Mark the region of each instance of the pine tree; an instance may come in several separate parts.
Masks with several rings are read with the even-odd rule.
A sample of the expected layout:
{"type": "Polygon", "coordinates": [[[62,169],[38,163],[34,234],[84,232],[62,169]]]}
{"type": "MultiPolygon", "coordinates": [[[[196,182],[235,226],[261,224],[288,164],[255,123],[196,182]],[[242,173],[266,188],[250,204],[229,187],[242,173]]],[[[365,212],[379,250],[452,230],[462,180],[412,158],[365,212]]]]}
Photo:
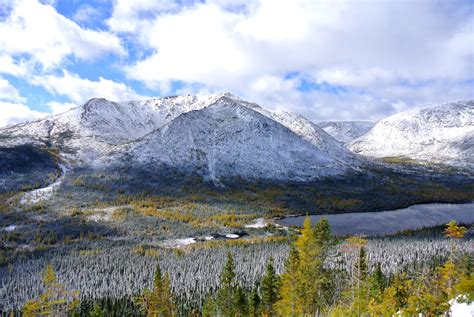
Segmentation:
{"type": "Polygon", "coordinates": [[[143,294],[143,295],[137,298],[136,301],[139,305],[141,307],[142,311],[146,313],[148,317],[165,317],[174,315],[174,310],[173,299],[170,286],[170,280],[168,272],[163,276],[161,269],[159,265],[157,265],[154,276],[153,285],[153,290],[146,289],[143,294]]]}
{"type": "Polygon", "coordinates": [[[373,298],[378,301],[381,300],[381,296],[383,293],[387,284],[387,280],[382,271],[380,262],[377,262],[374,271],[370,274],[369,278],[370,296],[372,298],[373,298]]]}
{"type": "Polygon", "coordinates": [[[261,299],[258,292],[258,285],[256,285],[252,290],[249,295],[249,316],[254,317],[261,316],[261,299]]]}
{"type": "Polygon", "coordinates": [[[264,314],[268,316],[274,316],[275,314],[274,310],[274,306],[278,299],[279,291],[279,278],[276,273],[275,269],[273,266],[273,258],[270,258],[267,263],[266,267],[266,271],[261,281],[262,306],[264,314]]]}
{"type": "Polygon", "coordinates": [[[204,300],[202,308],[202,316],[205,317],[212,317],[217,315],[218,309],[216,301],[212,295],[210,294],[208,294],[204,300]]]}
{"type": "Polygon", "coordinates": [[[235,310],[236,314],[233,316],[248,316],[249,309],[248,308],[249,304],[248,303],[246,294],[242,287],[238,286],[237,285],[235,292],[235,310]]]}
{"type": "Polygon", "coordinates": [[[220,288],[217,294],[217,305],[218,309],[223,316],[233,316],[238,315],[241,309],[241,300],[242,300],[240,291],[236,284],[235,278],[236,278],[235,268],[235,264],[231,253],[229,251],[227,254],[227,259],[220,277],[220,288]]]}

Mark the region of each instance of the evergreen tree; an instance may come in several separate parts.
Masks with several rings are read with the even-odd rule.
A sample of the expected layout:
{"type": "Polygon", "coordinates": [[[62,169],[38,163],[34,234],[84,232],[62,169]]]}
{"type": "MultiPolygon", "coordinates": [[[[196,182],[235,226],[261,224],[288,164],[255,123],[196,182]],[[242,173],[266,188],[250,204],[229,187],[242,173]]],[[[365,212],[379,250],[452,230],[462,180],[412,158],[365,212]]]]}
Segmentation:
{"type": "Polygon", "coordinates": [[[208,294],[204,300],[204,302],[202,308],[202,316],[205,317],[212,317],[217,315],[218,309],[216,301],[212,295],[210,294],[208,294]]]}
{"type": "Polygon", "coordinates": [[[248,307],[249,305],[247,300],[247,296],[244,290],[239,286],[236,287],[235,296],[235,312],[236,312],[235,316],[247,316],[249,311],[248,307]]]}
{"type": "Polygon", "coordinates": [[[261,282],[262,306],[263,313],[269,316],[274,316],[275,314],[274,310],[274,306],[278,299],[279,291],[279,278],[276,273],[275,269],[273,266],[273,258],[270,258],[267,263],[266,268],[265,274],[262,279],[261,282]]]}
{"type": "Polygon", "coordinates": [[[256,285],[252,290],[249,295],[249,316],[254,317],[261,316],[261,299],[258,292],[258,285],[256,285]]]}
{"type": "Polygon", "coordinates": [[[169,274],[167,273],[163,276],[161,269],[159,265],[157,265],[154,276],[153,285],[153,290],[146,289],[143,294],[143,295],[136,299],[137,303],[141,306],[142,311],[146,313],[148,317],[165,317],[174,315],[174,311],[173,298],[171,293],[170,282],[169,274]]]}
{"type": "Polygon", "coordinates": [[[301,232],[292,249],[284,272],[282,278],[281,300],[277,304],[278,313],[284,315],[318,315],[327,302],[327,286],[329,285],[330,275],[323,265],[327,257],[328,251],[332,243],[332,239],[328,222],[326,218],[321,218],[316,225],[312,228],[310,217],[306,217],[301,232]]]}
{"type": "Polygon", "coordinates": [[[387,284],[387,280],[385,276],[382,271],[380,262],[376,262],[375,268],[371,274],[370,273],[369,279],[370,297],[377,301],[377,302],[381,300],[381,296],[383,293],[387,284]]]}
{"type": "Polygon", "coordinates": [[[227,259],[220,277],[220,288],[217,293],[217,307],[221,315],[226,316],[234,316],[241,315],[245,314],[246,309],[245,300],[245,295],[242,289],[236,285],[236,281],[235,264],[231,253],[229,251],[227,254],[227,259]]]}

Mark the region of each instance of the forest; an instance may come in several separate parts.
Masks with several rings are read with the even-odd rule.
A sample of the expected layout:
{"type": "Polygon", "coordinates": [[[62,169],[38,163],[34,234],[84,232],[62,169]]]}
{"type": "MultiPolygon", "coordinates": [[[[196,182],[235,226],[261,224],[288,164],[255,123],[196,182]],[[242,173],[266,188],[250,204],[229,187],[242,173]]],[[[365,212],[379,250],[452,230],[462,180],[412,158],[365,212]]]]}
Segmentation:
{"type": "MultiPolygon", "coordinates": [[[[11,311],[12,315],[35,316],[268,316],[392,316],[396,314],[400,316],[439,316],[449,311],[453,302],[474,302],[474,282],[472,241],[466,241],[469,229],[453,221],[449,222],[440,233],[440,228],[425,229],[406,233],[390,238],[394,240],[407,239],[411,236],[425,237],[424,249],[431,248],[430,241],[435,245],[441,243],[444,251],[436,256],[432,253],[420,261],[415,259],[394,265],[381,254],[377,244],[389,245],[387,238],[375,240],[361,236],[339,237],[332,235],[328,221],[323,217],[314,226],[308,216],[301,230],[295,230],[288,238],[284,252],[275,252],[271,244],[282,244],[281,241],[248,244],[249,250],[238,252],[235,245],[224,245],[212,251],[221,259],[222,264],[214,274],[215,278],[208,289],[196,289],[198,283],[189,283],[190,274],[194,274],[196,279],[205,278],[202,271],[182,271],[184,278],[180,278],[170,259],[158,256],[160,261],[150,261],[146,276],[135,276],[130,279],[144,278],[146,287],[142,289],[135,289],[129,295],[120,297],[84,294],[70,286],[78,283],[63,283],[58,277],[57,271],[65,264],[52,262],[42,267],[41,280],[33,283],[43,284],[38,295],[28,299],[22,307],[11,311]],[[258,258],[251,264],[262,263],[254,276],[244,276],[246,264],[254,254],[267,255],[266,259],[258,258]],[[264,251],[255,249],[264,246],[264,251]],[[250,258],[244,255],[250,253],[250,258]]],[[[200,252],[208,250],[181,250],[177,257],[186,258],[186,252],[200,252]]],[[[99,266],[82,262],[97,274],[101,274],[99,266]]],[[[28,278],[30,264],[21,271],[23,280],[28,278]]],[[[394,245],[387,253],[396,256],[392,251],[406,244],[394,245]]],[[[204,265],[200,258],[193,253],[194,261],[204,265]]],[[[95,256],[92,249],[89,254],[83,256],[95,256]]],[[[100,278],[110,278],[106,274],[100,278]]],[[[124,269],[118,266],[116,270],[124,269]]]]}

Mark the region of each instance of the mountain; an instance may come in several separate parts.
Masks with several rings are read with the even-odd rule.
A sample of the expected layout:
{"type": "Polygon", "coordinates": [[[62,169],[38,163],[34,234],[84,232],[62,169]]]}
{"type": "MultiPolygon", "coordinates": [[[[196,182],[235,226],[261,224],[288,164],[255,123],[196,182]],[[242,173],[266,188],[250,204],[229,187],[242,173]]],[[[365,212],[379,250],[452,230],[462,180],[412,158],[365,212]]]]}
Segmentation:
{"type": "Polygon", "coordinates": [[[375,124],[374,122],[364,121],[327,121],[325,122],[321,122],[317,124],[321,128],[330,135],[337,140],[345,144],[350,142],[355,139],[363,135],[369,131],[375,124]]]}
{"type": "Polygon", "coordinates": [[[24,123],[8,127],[0,130],[0,146],[9,147],[26,144],[41,147],[54,148],[60,151],[62,156],[73,161],[88,162],[109,151],[115,146],[137,139],[172,120],[182,113],[207,106],[216,99],[219,95],[189,95],[154,99],[142,101],[120,102],[113,102],[100,98],[91,99],[83,105],[58,115],[52,116],[33,122],[24,123]]]}
{"type": "Polygon", "coordinates": [[[104,165],[143,166],[158,170],[171,168],[192,173],[196,172],[211,180],[229,177],[240,177],[251,179],[309,180],[316,177],[342,174],[357,166],[358,159],[315,125],[309,125],[310,133],[303,128],[309,121],[300,119],[302,122],[287,120],[285,125],[279,122],[287,119],[275,120],[276,114],[264,110],[254,104],[248,103],[230,95],[221,95],[215,102],[204,108],[184,113],[155,131],[138,140],[116,148],[111,154],[104,157],[103,161],[104,165]]]}
{"type": "Polygon", "coordinates": [[[325,132],[321,128],[311,121],[298,114],[286,111],[277,111],[266,109],[254,103],[244,101],[232,95],[228,94],[227,96],[240,104],[264,115],[279,123],[315,146],[322,151],[327,153],[331,152],[333,159],[345,163],[356,158],[345,147],[338,142],[330,135],[325,132]]]}
{"type": "Polygon", "coordinates": [[[124,162],[133,167],[145,166],[152,171],[164,166],[186,172],[197,172],[213,180],[223,177],[234,177],[303,180],[329,175],[338,175],[359,165],[360,159],[315,124],[299,115],[287,112],[274,112],[226,93],[222,94],[177,96],[142,101],[114,102],[103,99],[92,99],[83,105],[61,114],[34,121],[0,129],[0,148],[12,148],[20,146],[29,146],[54,152],[69,165],[100,166],[116,166],[124,162]]]}
{"type": "Polygon", "coordinates": [[[413,109],[396,114],[380,121],[367,133],[349,144],[349,148],[355,153],[375,157],[405,157],[416,160],[438,163],[462,167],[474,168],[474,100],[467,100],[431,105],[413,109]]]}

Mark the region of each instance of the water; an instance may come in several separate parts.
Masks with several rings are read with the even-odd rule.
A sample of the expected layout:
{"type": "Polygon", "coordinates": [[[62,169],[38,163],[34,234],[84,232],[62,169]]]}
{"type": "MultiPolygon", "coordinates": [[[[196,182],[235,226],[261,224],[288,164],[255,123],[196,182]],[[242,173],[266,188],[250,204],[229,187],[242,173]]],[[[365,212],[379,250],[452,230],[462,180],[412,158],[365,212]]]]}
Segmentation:
{"type": "MultiPolygon", "coordinates": [[[[331,226],[332,231],[337,235],[362,234],[371,236],[378,235],[393,234],[399,231],[409,229],[414,229],[445,224],[451,220],[464,223],[474,223],[474,203],[466,204],[424,204],[411,206],[407,208],[389,211],[373,212],[364,212],[324,215],[328,220],[331,226]]],[[[305,216],[283,218],[276,223],[286,226],[301,226],[304,220],[305,216]]],[[[318,222],[321,215],[311,215],[312,223],[318,222]]]]}

